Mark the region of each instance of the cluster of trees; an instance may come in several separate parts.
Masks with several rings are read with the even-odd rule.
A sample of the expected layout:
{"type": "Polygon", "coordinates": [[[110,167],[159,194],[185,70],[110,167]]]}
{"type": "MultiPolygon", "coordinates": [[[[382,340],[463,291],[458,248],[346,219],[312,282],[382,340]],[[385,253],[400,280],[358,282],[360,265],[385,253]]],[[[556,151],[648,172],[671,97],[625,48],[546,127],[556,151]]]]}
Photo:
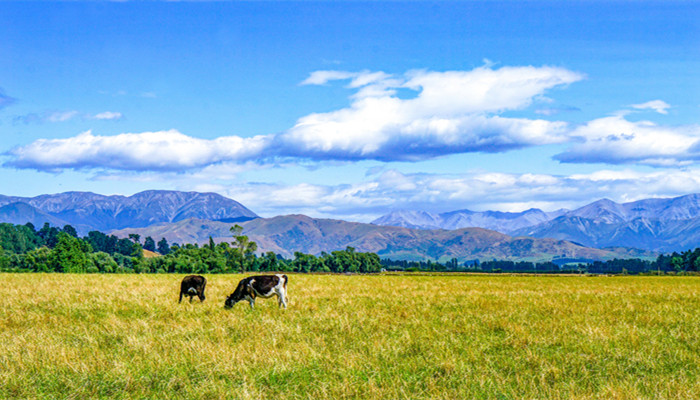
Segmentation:
{"type": "Polygon", "coordinates": [[[139,234],[130,234],[129,239],[119,238],[96,231],[89,232],[87,236],[79,238],[75,229],[70,224],[61,229],[45,224],[38,232],[32,224],[18,225],[2,223],[0,227],[0,271],[66,272],[143,273],[219,273],[257,271],[320,272],[379,272],[382,268],[377,254],[356,252],[352,247],[317,256],[296,252],[293,259],[287,259],[273,252],[257,255],[257,244],[242,234],[242,228],[237,225],[231,228],[232,243],[223,242],[216,244],[211,238],[207,245],[187,244],[182,246],[175,243],[171,245],[163,238],[157,243],[150,237],[146,237],[142,244],[139,234]],[[144,250],[160,253],[159,257],[144,257],[144,250]]]}
{"type": "Polygon", "coordinates": [[[403,260],[381,259],[381,263],[386,270],[417,271],[456,271],[464,268],[455,257],[449,261],[445,263],[429,260],[413,261],[403,260]]]}
{"type": "Polygon", "coordinates": [[[591,263],[571,265],[571,269],[582,272],[601,274],[629,274],[652,273],[695,273],[700,271],[700,247],[693,250],[688,250],[681,253],[675,252],[668,254],[661,254],[655,260],[631,259],[616,259],[605,261],[595,261],[591,263]]]}
{"type": "Polygon", "coordinates": [[[444,263],[432,261],[402,261],[382,259],[382,264],[388,270],[427,271],[453,271],[499,273],[580,273],[603,274],[629,274],[652,273],[683,273],[700,271],[700,248],[679,253],[663,254],[658,256],[656,260],[633,259],[616,259],[604,261],[582,262],[541,262],[537,263],[522,261],[495,260],[479,262],[479,260],[468,261],[460,264],[454,258],[444,263]]]}

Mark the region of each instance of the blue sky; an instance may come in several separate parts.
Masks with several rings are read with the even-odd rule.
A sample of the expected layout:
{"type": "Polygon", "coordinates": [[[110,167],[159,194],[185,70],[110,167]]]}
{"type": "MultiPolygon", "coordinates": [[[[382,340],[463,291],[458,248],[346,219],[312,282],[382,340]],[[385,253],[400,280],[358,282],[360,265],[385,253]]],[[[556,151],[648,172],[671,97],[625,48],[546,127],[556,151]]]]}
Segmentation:
{"type": "Polygon", "coordinates": [[[26,196],[71,191],[129,195],[147,189],[212,191],[236,199],[263,216],[294,213],[367,222],[391,210],[412,209],[440,212],[460,209],[518,211],[533,207],[549,210],[576,207],[601,198],[622,201],[700,193],[700,2],[527,1],[415,2],[0,2],[0,194],[26,196]]]}

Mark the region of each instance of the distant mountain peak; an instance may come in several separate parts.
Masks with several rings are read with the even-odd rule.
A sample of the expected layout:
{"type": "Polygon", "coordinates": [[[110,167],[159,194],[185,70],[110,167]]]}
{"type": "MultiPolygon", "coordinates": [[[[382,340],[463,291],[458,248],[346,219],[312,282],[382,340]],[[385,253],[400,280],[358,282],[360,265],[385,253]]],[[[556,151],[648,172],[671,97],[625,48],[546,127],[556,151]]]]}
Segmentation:
{"type": "Polygon", "coordinates": [[[446,212],[438,214],[421,211],[402,210],[392,212],[371,222],[377,225],[399,226],[409,228],[430,229],[445,229],[449,230],[472,227],[484,228],[506,233],[550,219],[550,215],[536,208],[532,208],[525,211],[516,213],[512,212],[488,211],[478,212],[466,209],[446,212]]]}
{"type": "Polygon", "coordinates": [[[606,197],[573,210],[563,209],[551,212],[547,212],[534,208],[520,212],[506,212],[492,211],[474,212],[467,209],[435,214],[429,222],[413,216],[422,214],[418,211],[388,214],[372,222],[379,225],[390,225],[426,229],[456,229],[464,227],[480,227],[494,230],[511,235],[526,235],[541,238],[549,237],[574,241],[590,246],[598,247],[621,246],[664,251],[700,247],[700,194],[690,194],[673,198],[653,198],[624,203],[618,203],[606,197]]]}
{"type": "MultiPolygon", "coordinates": [[[[63,221],[75,226],[82,235],[88,230],[107,231],[129,227],[142,227],[165,222],[174,222],[190,218],[198,218],[210,220],[243,221],[258,218],[256,214],[238,202],[215,193],[186,192],[163,190],[147,190],[130,196],[114,195],[107,196],[88,192],[70,192],[42,195],[31,198],[0,196],[0,206],[15,202],[25,203],[44,214],[47,221],[51,222],[48,217],[63,221]]],[[[23,217],[15,215],[13,220],[18,221],[23,217]]],[[[41,219],[34,214],[33,219],[41,219]]],[[[29,215],[25,218],[29,221],[29,215]]]]}

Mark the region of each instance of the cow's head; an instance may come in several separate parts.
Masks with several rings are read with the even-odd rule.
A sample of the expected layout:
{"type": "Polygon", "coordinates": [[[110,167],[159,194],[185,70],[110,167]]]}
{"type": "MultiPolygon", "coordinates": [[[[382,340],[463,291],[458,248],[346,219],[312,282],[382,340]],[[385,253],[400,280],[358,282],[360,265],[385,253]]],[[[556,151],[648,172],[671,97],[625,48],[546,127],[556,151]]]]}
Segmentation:
{"type": "Polygon", "coordinates": [[[229,309],[233,307],[236,303],[242,300],[243,299],[236,299],[234,296],[235,292],[234,294],[229,295],[226,300],[224,306],[225,309],[229,309]]]}
{"type": "Polygon", "coordinates": [[[228,309],[232,308],[235,304],[243,300],[251,294],[252,289],[246,282],[242,280],[238,285],[234,292],[228,296],[225,302],[224,307],[228,309]]]}

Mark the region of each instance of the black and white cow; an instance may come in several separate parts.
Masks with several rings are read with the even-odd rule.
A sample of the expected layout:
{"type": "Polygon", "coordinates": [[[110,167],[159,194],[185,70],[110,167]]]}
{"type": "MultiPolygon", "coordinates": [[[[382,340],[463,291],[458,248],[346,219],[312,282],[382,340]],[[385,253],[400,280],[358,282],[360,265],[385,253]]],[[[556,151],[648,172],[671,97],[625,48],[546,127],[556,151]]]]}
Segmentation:
{"type": "Polygon", "coordinates": [[[278,274],[276,275],[265,275],[248,277],[241,280],[233,293],[229,295],[225,302],[225,308],[230,309],[238,302],[245,300],[249,302],[251,308],[254,308],[255,299],[258,297],[268,298],[277,295],[278,299],[278,304],[280,308],[287,308],[287,287],[288,279],[286,275],[278,274]]]}
{"type": "Polygon", "coordinates": [[[183,296],[190,296],[190,303],[193,297],[197,296],[202,303],[205,299],[205,295],[204,293],[206,284],[206,280],[203,276],[197,275],[189,275],[184,277],[181,283],[180,293],[179,298],[179,303],[181,303],[183,296]]]}

